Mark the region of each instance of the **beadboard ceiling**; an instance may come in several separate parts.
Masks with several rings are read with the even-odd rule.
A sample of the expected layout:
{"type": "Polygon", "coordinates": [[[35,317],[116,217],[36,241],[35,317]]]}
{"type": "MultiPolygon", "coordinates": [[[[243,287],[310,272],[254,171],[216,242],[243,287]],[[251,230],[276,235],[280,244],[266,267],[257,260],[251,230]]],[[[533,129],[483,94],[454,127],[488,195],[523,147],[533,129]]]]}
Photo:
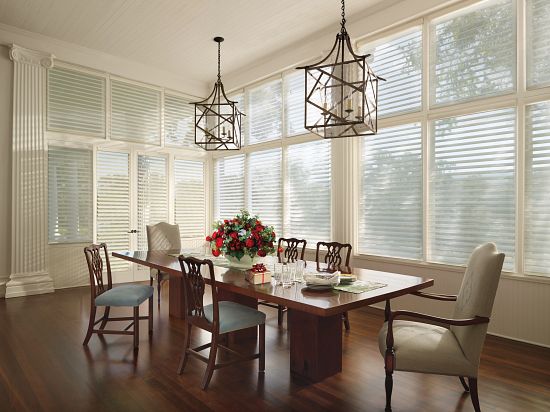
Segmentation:
{"type": "MultiPolygon", "coordinates": [[[[0,0],[0,22],[12,26],[163,69],[204,82],[214,82],[216,70],[216,47],[212,39],[215,35],[222,35],[226,39],[222,47],[222,74],[234,72],[257,60],[265,59],[269,54],[285,48],[322,30],[333,30],[337,33],[340,16],[340,2],[336,0],[0,0]]],[[[396,0],[346,0],[346,16],[362,13],[374,6],[381,7],[393,4],[396,0]]]]}

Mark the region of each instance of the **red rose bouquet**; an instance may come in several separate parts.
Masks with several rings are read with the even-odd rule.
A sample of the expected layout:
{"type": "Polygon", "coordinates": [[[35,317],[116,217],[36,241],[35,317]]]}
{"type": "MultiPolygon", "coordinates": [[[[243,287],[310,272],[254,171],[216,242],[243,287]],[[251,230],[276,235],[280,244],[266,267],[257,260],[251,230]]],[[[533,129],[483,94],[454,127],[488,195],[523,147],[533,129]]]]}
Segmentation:
{"type": "Polygon", "coordinates": [[[233,257],[240,261],[246,255],[252,258],[258,256],[262,257],[275,252],[275,243],[276,236],[272,226],[264,226],[257,216],[251,216],[247,210],[241,210],[240,214],[231,220],[225,219],[214,224],[214,232],[205,238],[211,245],[213,255],[218,256],[221,254],[233,257]]]}

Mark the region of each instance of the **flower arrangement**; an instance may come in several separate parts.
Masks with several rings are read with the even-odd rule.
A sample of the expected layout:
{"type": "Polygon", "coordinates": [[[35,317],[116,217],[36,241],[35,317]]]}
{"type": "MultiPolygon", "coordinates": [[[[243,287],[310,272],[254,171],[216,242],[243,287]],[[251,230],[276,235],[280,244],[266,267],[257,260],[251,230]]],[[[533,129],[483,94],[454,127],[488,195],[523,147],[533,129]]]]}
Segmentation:
{"type": "Polygon", "coordinates": [[[253,259],[257,256],[263,257],[276,251],[274,244],[276,237],[274,230],[272,226],[264,226],[257,216],[251,216],[247,210],[242,210],[234,219],[219,221],[213,226],[215,230],[211,235],[205,238],[210,243],[213,255],[217,257],[221,254],[227,257],[233,257],[240,261],[246,255],[253,259]]]}

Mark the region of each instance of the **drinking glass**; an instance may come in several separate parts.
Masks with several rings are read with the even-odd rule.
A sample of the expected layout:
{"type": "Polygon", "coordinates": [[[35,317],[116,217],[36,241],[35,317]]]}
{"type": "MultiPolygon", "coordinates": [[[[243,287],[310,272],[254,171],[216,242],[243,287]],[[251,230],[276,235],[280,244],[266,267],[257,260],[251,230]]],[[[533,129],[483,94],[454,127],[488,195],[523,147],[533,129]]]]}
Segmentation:
{"type": "Polygon", "coordinates": [[[281,263],[276,262],[275,264],[274,262],[274,268],[273,277],[275,280],[276,285],[280,285],[281,283],[282,274],[283,270],[283,264],[281,263]]]}
{"type": "Polygon", "coordinates": [[[305,262],[301,260],[298,260],[296,263],[296,268],[295,281],[301,283],[304,281],[303,277],[305,266],[305,262]]]}
{"type": "Polygon", "coordinates": [[[292,282],[291,273],[289,265],[283,265],[282,272],[281,280],[283,288],[288,288],[292,286],[292,282]]]}
{"type": "Polygon", "coordinates": [[[291,282],[294,283],[296,282],[296,263],[294,262],[288,262],[287,265],[289,269],[291,282]]]}

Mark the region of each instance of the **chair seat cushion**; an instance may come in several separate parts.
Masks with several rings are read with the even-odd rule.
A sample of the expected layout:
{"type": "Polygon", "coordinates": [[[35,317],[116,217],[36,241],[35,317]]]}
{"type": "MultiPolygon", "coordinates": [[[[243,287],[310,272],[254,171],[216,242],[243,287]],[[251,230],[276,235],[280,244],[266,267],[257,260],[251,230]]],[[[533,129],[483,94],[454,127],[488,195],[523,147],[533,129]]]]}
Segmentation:
{"type": "MultiPolygon", "coordinates": [[[[467,360],[453,332],[447,328],[418,322],[395,320],[393,324],[394,347],[395,357],[395,370],[448,375],[465,376],[473,377],[477,376],[477,368],[467,360]]],[[[385,355],[386,347],[387,321],[379,332],[379,347],[381,354],[385,355]]]]}
{"type": "Polygon", "coordinates": [[[138,306],[153,295],[154,291],[153,287],[146,285],[141,285],[129,284],[127,285],[121,285],[108,290],[103,293],[96,298],[95,301],[96,306],[138,306]]]}
{"type": "MultiPolygon", "coordinates": [[[[265,323],[266,315],[262,312],[252,308],[230,301],[218,301],[219,310],[220,332],[221,334],[256,326],[265,323]]],[[[204,306],[204,310],[205,316],[209,322],[213,322],[213,304],[204,306]]]]}

